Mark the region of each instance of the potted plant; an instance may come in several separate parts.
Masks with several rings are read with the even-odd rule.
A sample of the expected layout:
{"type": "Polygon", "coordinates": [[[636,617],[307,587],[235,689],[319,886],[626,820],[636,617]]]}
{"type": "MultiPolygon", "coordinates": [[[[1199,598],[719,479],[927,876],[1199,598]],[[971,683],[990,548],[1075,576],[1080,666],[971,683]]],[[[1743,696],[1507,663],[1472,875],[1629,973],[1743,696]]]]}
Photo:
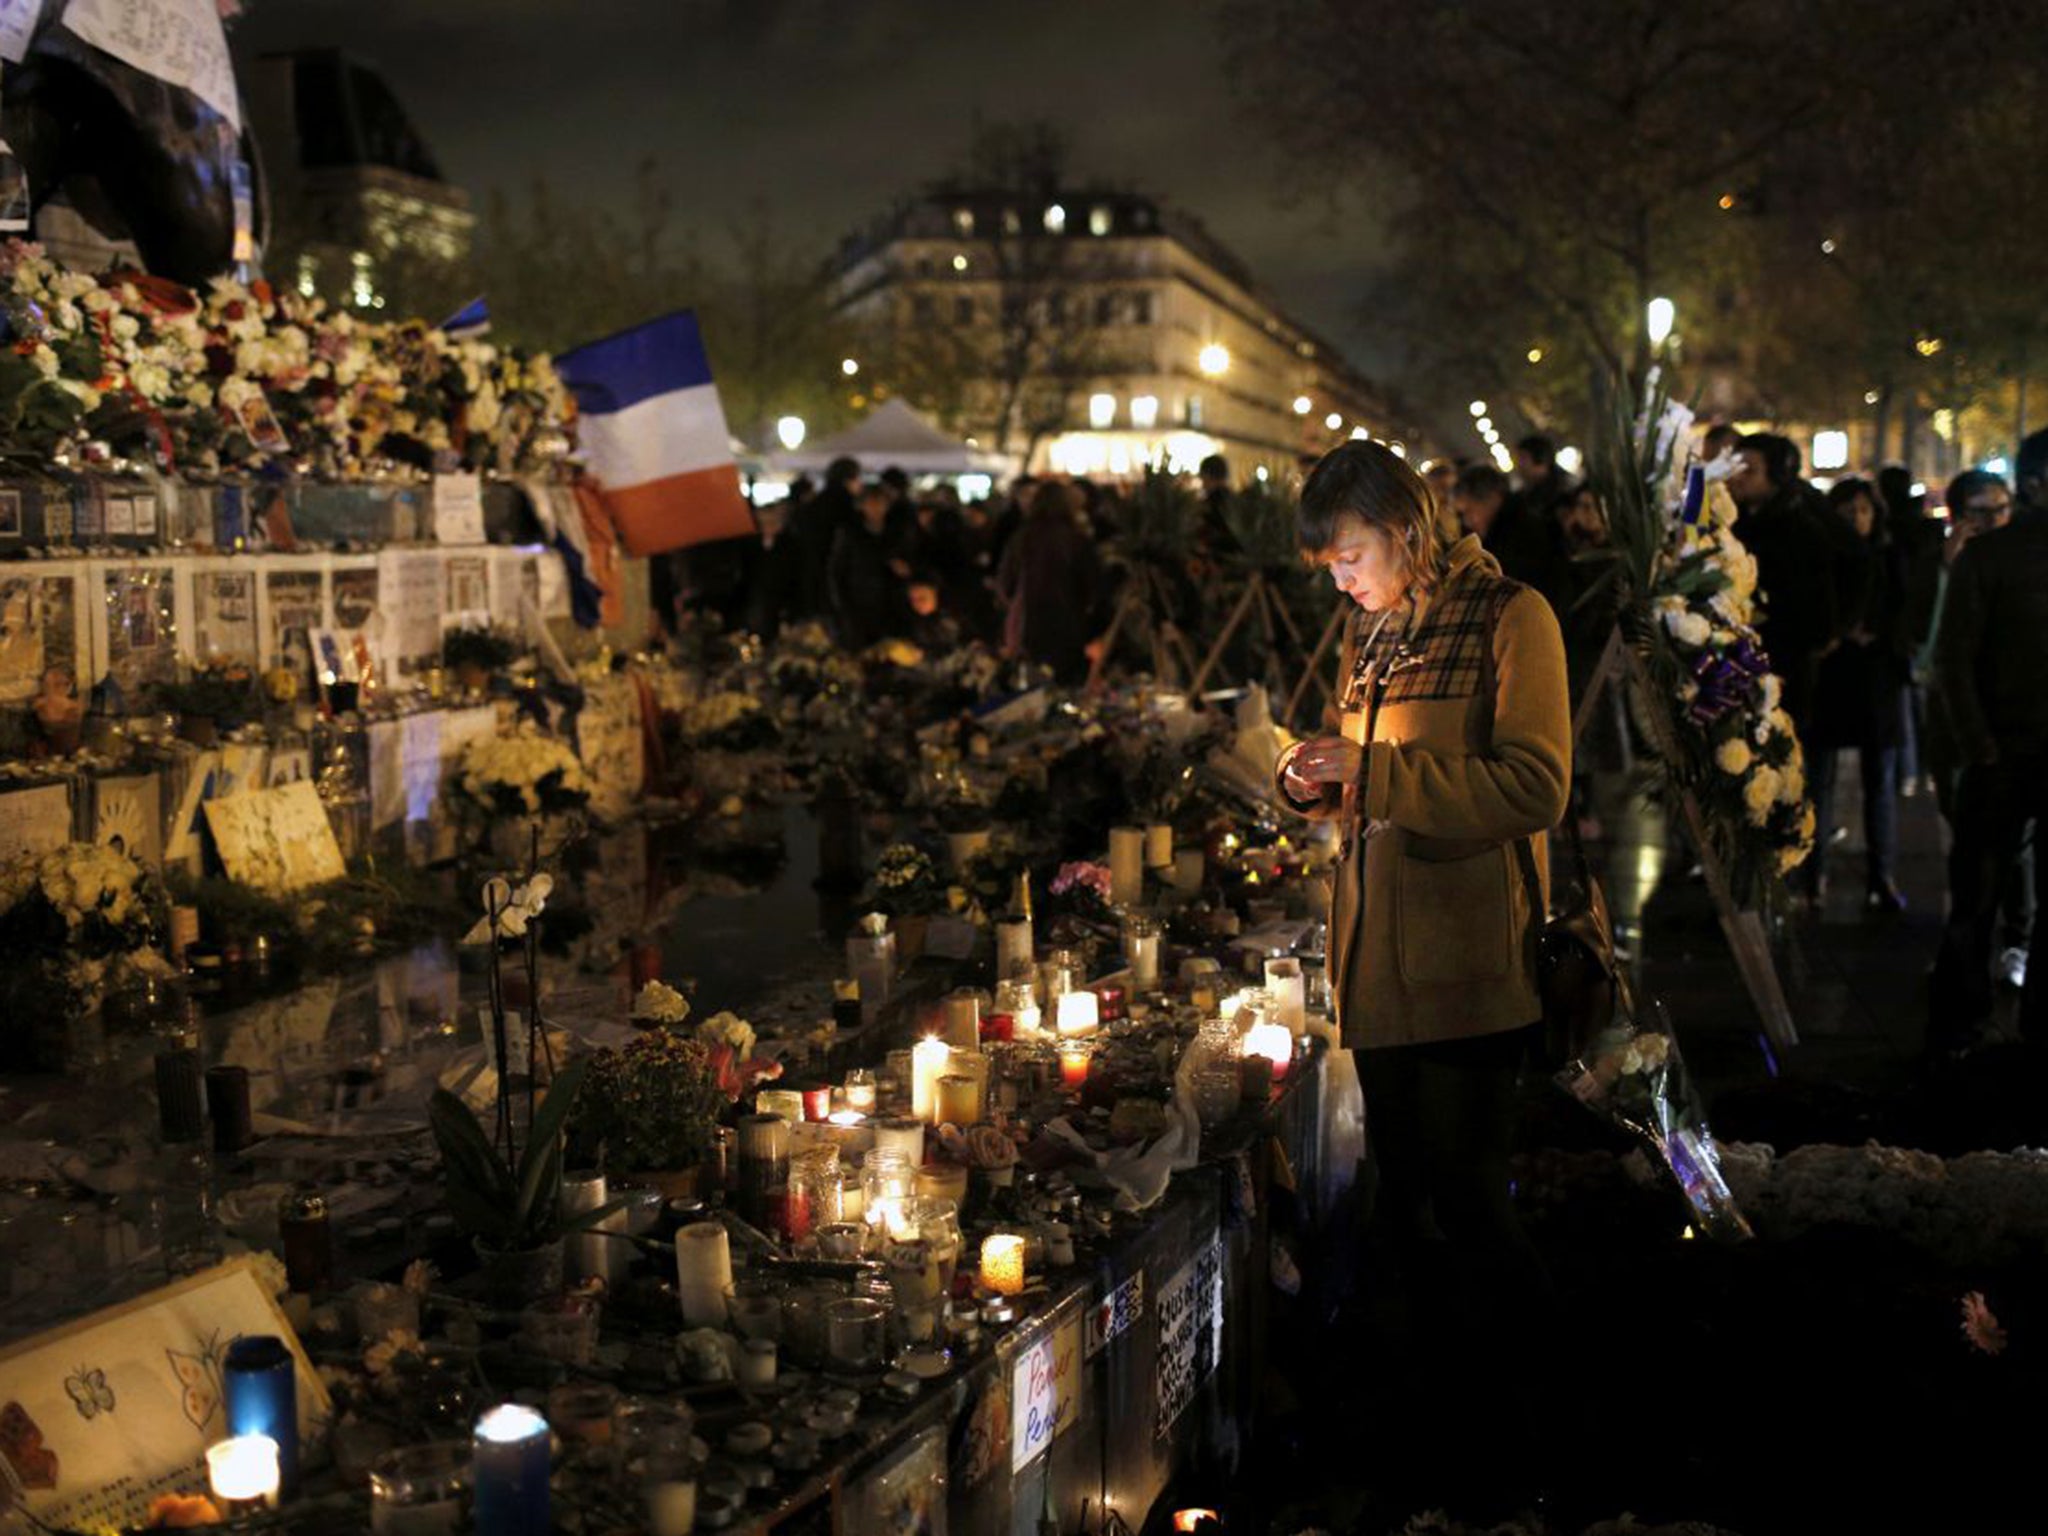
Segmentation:
{"type": "Polygon", "coordinates": [[[460,686],[467,692],[484,692],[492,675],[509,665],[515,653],[513,644],[509,639],[491,630],[482,628],[455,628],[446,632],[443,639],[442,658],[444,667],[454,674],[460,686]]]}
{"type": "Polygon", "coordinates": [[[877,909],[889,913],[897,936],[900,963],[907,964],[921,956],[925,932],[931,916],[948,911],[947,888],[930,856],[911,843],[898,842],[883,849],[864,898],[877,909]]]}
{"type": "Polygon", "coordinates": [[[571,1138],[579,1161],[601,1164],[608,1178],[621,1177],[660,1189],[666,1198],[688,1197],[696,1192],[697,1176],[721,1116],[733,1100],[722,1075],[718,1043],[670,1024],[651,1029],[622,1048],[599,1051],[592,1059],[591,1088],[576,1117],[571,1138]]]}
{"type": "Polygon", "coordinates": [[[587,1229],[624,1205],[615,1201],[565,1219],[560,1212],[564,1128],[593,1062],[583,1057],[561,1070],[533,1115],[523,1150],[506,1135],[494,1141],[459,1097],[445,1089],[435,1089],[430,1106],[430,1124],[442,1161],[449,1212],[470,1237],[483,1269],[485,1294],[502,1305],[515,1305],[561,1288],[565,1233],[587,1229]]]}
{"type": "Polygon", "coordinates": [[[253,671],[241,663],[217,662],[198,668],[187,681],[159,683],[154,691],[157,707],[178,715],[180,737],[202,748],[213,746],[221,731],[239,727],[257,711],[257,696],[253,671]]]}

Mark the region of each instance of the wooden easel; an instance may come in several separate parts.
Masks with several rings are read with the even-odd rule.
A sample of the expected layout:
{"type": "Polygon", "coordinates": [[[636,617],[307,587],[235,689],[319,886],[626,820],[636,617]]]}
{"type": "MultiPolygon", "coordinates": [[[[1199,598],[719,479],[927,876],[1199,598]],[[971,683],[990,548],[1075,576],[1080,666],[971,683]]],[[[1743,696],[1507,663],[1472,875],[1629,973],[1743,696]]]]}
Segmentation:
{"type": "MultiPolygon", "coordinates": [[[[1700,863],[1719,922],[1749,996],[1775,1048],[1782,1053],[1799,1043],[1796,1028],[1778,975],[1761,912],[1737,906],[1727,872],[1713,848],[1696,796],[1688,787],[1679,793],[1679,811],[1700,863]]],[[[1667,714],[1654,693],[1640,656],[1625,642],[1618,625],[1613,629],[1571,721],[1573,752],[1605,691],[1625,679],[1642,706],[1639,712],[1667,761],[1678,761],[1679,745],[1667,714]]]]}
{"type": "MultiPolygon", "coordinates": [[[[1333,611],[1313,652],[1309,657],[1279,719],[1280,723],[1291,728],[1311,682],[1317,683],[1330,705],[1336,704],[1337,693],[1322,674],[1323,660],[1338,645],[1350,613],[1346,605],[1340,603],[1333,611]]],[[[1314,727],[1319,730],[1322,723],[1319,719],[1314,727]]]]}
{"type": "Polygon", "coordinates": [[[1142,622],[1151,645],[1153,677],[1162,685],[1174,686],[1197,671],[1187,640],[1171,620],[1173,607],[1159,571],[1147,565],[1134,565],[1103,635],[1101,658],[1090,666],[1090,687],[1098,681],[1126,622],[1142,622]]]}
{"type": "MultiPolygon", "coordinates": [[[[1299,655],[1308,650],[1287,607],[1274,592],[1262,570],[1252,570],[1242,595],[1194,677],[1189,691],[1199,695],[1211,674],[1216,670],[1237,630],[1254,614],[1259,618],[1266,645],[1266,682],[1275,696],[1288,688],[1288,674],[1281,657],[1279,639],[1283,632],[1299,655]]],[[[1336,697],[1329,683],[1320,676],[1316,665],[1330,641],[1327,632],[1322,643],[1308,660],[1302,678],[1289,693],[1288,719],[1302,688],[1313,679],[1332,703],[1336,697]]]]}

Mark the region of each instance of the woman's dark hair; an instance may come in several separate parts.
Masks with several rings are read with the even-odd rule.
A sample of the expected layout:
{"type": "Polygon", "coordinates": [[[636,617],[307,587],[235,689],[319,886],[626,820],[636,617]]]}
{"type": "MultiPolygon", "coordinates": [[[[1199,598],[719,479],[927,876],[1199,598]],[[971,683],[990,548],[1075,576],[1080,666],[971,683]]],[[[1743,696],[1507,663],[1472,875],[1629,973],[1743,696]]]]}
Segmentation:
{"type": "Polygon", "coordinates": [[[1296,514],[1299,548],[1313,560],[1336,544],[1342,521],[1347,517],[1381,530],[1405,556],[1410,582],[1426,595],[1440,582],[1444,569],[1444,548],[1433,489],[1404,459],[1378,441],[1352,440],[1325,454],[1305,480],[1296,514]]]}
{"type": "Polygon", "coordinates": [[[1035,523],[1057,520],[1071,521],[1073,513],[1072,494],[1068,486],[1059,481],[1036,481],[1027,509],[1027,521],[1035,523]]]}
{"type": "Polygon", "coordinates": [[[1831,512],[1842,514],[1860,497],[1869,500],[1873,510],[1873,524],[1869,538],[1872,543],[1882,545],[1889,542],[1886,505],[1883,495],[1873,481],[1855,477],[1846,477],[1835,482],[1826,493],[1826,503],[1831,512]]]}

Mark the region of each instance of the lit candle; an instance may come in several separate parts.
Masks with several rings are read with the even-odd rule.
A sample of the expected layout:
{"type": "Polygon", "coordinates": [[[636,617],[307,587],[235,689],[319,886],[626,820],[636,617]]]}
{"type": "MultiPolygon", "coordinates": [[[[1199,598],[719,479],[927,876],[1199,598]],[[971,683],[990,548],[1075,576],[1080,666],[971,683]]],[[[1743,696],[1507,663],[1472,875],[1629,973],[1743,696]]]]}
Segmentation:
{"type": "Polygon", "coordinates": [[[1152,869],[1170,868],[1174,862],[1174,834],[1171,824],[1152,823],[1145,830],[1145,866],[1152,869]]]}
{"type": "Polygon", "coordinates": [[[1305,985],[1301,962],[1292,955],[1267,959],[1264,967],[1265,989],[1273,1000],[1275,1016],[1293,1035],[1305,1033],[1305,985]]]}
{"type": "Polygon", "coordinates": [[[231,1436],[266,1436],[276,1444],[281,1487],[296,1487],[299,1447],[295,1361],[288,1347],[276,1336],[254,1335],[237,1339],[228,1347],[223,1370],[225,1425],[231,1436]]]}
{"type": "Polygon", "coordinates": [[[1126,954],[1132,989],[1146,992],[1156,987],[1159,981],[1161,936],[1157,924],[1140,918],[1128,927],[1125,937],[1126,954]]]}
{"type": "Polygon", "coordinates": [[[801,1117],[804,1121],[813,1123],[826,1121],[832,1113],[832,1090],[830,1085],[807,1085],[798,1090],[802,1112],[801,1117]]]}
{"type": "Polygon", "coordinates": [[[942,1038],[926,1037],[913,1048],[912,1085],[912,1114],[918,1121],[933,1122],[937,1112],[937,1083],[950,1070],[952,1049],[942,1038]]]}
{"type": "Polygon", "coordinates": [[[995,1233],[985,1238],[980,1251],[979,1274],[982,1286],[993,1294],[1014,1297],[1022,1292],[1025,1282],[1025,1243],[1022,1236],[1009,1233],[995,1233]]]}
{"type": "Polygon", "coordinates": [[[958,1074],[949,1074],[937,1080],[935,1104],[935,1123],[943,1125],[970,1126],[979,1120],[980,1083],[976,1077],[958,1074]]]}
{"type": "Polygon", "coordinates": [[[728,1312],[727,1299],[733,1280],[729,1240],[725,1227],[719,1222],[700,1222],[682,1226],[675,1235],[678,1290],[685,1322],[692,1327],[724,1325],[728,1312]]]}
{"type": "Polygon", "coordinates": [[[1141,901],[1143,890],[1145,831],[1137,827],[1113,827],[1110,832],[1108,860],[1111,878],[1111,902],[1116,905],[1134,907],[1141,901]]]}
{"type": "Polygon", "coordinates": [[[1018,1006],[1013,1015],[1014,1023],[1013,1038],[1027,1040],[1043,1037],[1043,1012],[1035,1001],[1026,1001],[1018,1006]]]}
{"type": "Polygon", "coordinates": [[[1062,1085],[1066,1090],[1078,1092],[1084,1087],[1089,1074],[1093,1048],[1084,1043],[1062,1045],[1059,1055],[1062,1085]]]}
{"type": "Polygon", "coordinates": [[[864,1113],[850,1109],[833,1111],[827,1123],[830,1142],[838,1147],[843,1163],[863,1154],[875,1144],[875,1132],[864,1113]]]}
{"type": "Polygon", "coordinates": [[[531,1408],[516,1404],[504,1404],[488,1410],[477,1423],[473,1442],[474,1472],[474,1527],[480,1536],[546,1536],[550,1528],[550,1436],[546,1420],[531,1408]]]}
{"type": "Polygon", "coordinates": [[[281,1479],[278,1443],[266,1434],[246,1434],[227,1439],[209,1448],[206,1453],[210,1490],[230,1517],[276,1507],[281,1479]]]}
{"type": "Polygon", "coordinates": [[[1058,1001],[1057,1030],[1062,1039],[1092,1036],[1098,1030],[1100,1015],[1099,1000],[1093,991],[1075,991],[1061,996],[1058,1001]]]}
{"type": "Polygon", "coordinates": [[[865,1115],[874,1115],[878,1105],[878,1087],[874,1073],[864,1068],[857,1068],[850,1071],[845,1080],[845,1103],[848,1110],[857,1111],[865,1115]]]}
{"type": "Polygon", "coordinates": [[[897,1153],[911,1166],[915,1167],[923,1161],[926,1128],[923,1121],[916,1119],[892,1118],[873,1121],[875,1139],[874,1152],[880,1154],[897,1153]]]}
{"type": "Polygon", "coordinates": [[[1254,1025],[1244,1037],[1240,1054],[1246,1057],[1260,1057],[1272,1062],[1275,1077],[1283,1076],[1292,1060],[1295,1039],[1285,1024],[1274,1022],[1254,1025]]]}
{"type": "Polygon", "coordinates": [[[980,998],[974,990],[962,988],[949,993],[944,1000],[944,1037],[948,1044],[956,1049],[969,1050],[977,1048],[980,1037],[980,998]]]}

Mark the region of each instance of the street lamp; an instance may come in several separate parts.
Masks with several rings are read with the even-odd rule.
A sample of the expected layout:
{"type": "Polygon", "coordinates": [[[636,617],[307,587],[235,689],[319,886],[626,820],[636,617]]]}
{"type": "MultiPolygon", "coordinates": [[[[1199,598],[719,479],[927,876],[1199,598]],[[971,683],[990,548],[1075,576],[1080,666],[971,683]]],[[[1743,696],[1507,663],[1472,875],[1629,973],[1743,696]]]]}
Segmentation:
{"type": "Polygon", "coordinates": [[[788,451],[794,451],[802,445],[806,435],[806,424],[802,418],[794,415],[785,415],[776,421],[776,433],[784,449],[788,451]]]}
{"type": "Polygon", "coordinates": [[[1473,400],[1469,407],[1470,415],[1476,419],[1487,415],[1487,403],[1483,400],[1473,400]]]}
{"type": "Polygon", "coordinates": [[[1649,301],[1646,312],[1648,341],[1653,349],[1661,348],[1669,338],[1675,325],[1676,307],[1673,301],[1666,297],[1658,296],[1649,301]]]}
{"type": "Polygon", "coordinates": [[[1198,365],[1202,373],[1212,377],[1220,375],[1229,369],[1231,361],[1230,352],[1221,342],[1211,342],[1203,347],[1198,354],[1198,365]]]}
{"type": "Polygon", "coordinates": [[[1304,394],[1296,397],[1293,402],[1293,409],[1296,415],[1308,415],[1312,409],[1312,402],[1309,396],[1304,394]]]}
{"type": "Polygon", "coordinates": [[[1342,414],[1335,412],[1331,412],[1325,418],[1325,424],[1327,429],[1334,432],[1342,428],[1343,422],[1342,414]]]}
{"type": "Polygon", "coordinates": [[[1482,416],[1477,419],[1477,430],[1484,436],[1493,430],[1494,425],[1489,417],[1482,416]]]}
{"type": "Polygon", "coordinates": [[[858,374],[860,364],[854,359],[849,357],[842,360],[841,367],[843,374],[848,377],[852,377],[858,374]]]}

